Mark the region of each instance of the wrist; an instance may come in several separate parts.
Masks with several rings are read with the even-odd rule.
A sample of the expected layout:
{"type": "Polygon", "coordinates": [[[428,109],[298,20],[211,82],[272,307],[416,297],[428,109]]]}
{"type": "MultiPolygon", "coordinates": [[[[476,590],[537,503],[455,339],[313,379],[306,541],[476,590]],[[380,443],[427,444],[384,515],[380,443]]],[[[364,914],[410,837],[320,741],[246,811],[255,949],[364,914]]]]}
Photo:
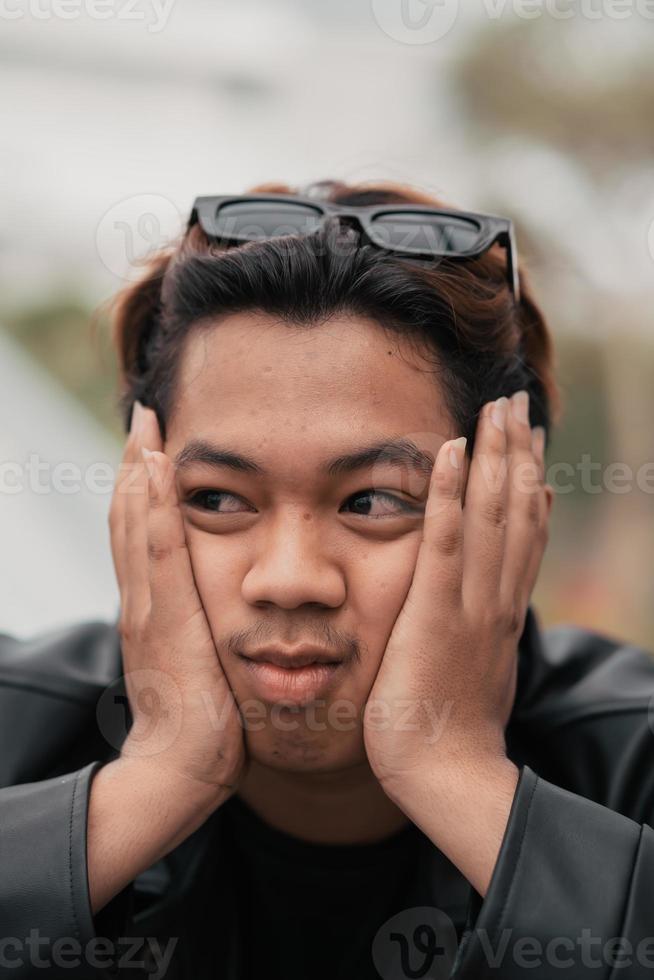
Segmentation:
{"type": "Polygon", "coordinates": [[[202,782],[184,771],[184,767],[164,758],[150,757],[134,757],[122,754],[111,765],[116,767],[116,776],[136,789],[151,806],[158,805],[158,811],[162,819],[202,824],[233,792],[231,788],[221,784],[202,782]]]}
{"type": "Polygon", "coordinates": [[[426,764],[394,775],[392,779],[382,781],[383,789],[399,807],[414,799],[423,797],[428,793],[437,809],[447,810],[461,801],[466,802],[470,797],[474,797],[475,787],[501,785],[506,786],[518,776],[517,766],[502,752],[466,753],[458,751],[444,754],[437,759],[432,759],[426,764]]]}
{"type": "Polygon", "coordinates": [[[461,872],[482,897],[486,894],[506,829],[519,778],[518,767],[506,757],[458,758],[456,766],[434,766],[429,772],[415,773],[385,789],[393,801],[408,817],[461,872]]]}
{"type": "Polygon", "coordinates": [[[457,766],[435,768],[421,774],[415,773],[390,787],[383,787],[394,803],[436,843],[438,847],[448,853],[453,843],[471,833],[483,834],[486,826],[500,814],[508,815],[519,778],[519,770],[508,758],[459,759],[457,766]]]}

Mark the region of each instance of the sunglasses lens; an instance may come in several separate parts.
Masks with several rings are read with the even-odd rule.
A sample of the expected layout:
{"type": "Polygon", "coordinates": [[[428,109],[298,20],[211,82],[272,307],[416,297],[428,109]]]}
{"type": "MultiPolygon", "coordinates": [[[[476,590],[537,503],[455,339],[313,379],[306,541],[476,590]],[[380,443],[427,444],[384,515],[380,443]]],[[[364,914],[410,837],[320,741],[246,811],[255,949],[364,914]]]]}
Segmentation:
{"type": "Polygon", "coordinates": [[[431,215],[415,212],[384,213],[373,218],[372,224],[375,240],[379,245],[408,252],[448,254],[466,252],[475,247],[479,241],[481,228],[476,223],[468,219],[461,219],[448,215],[431,215]]]}
{"type": "Polygon", "coordinates": [[[320,211],[307,205],[284,202],[243,202],[226,203],[219,209],[215,219],[216,237],[246,241],[289,235],[307,235],[319,228],[322,216],[320,211]]]}

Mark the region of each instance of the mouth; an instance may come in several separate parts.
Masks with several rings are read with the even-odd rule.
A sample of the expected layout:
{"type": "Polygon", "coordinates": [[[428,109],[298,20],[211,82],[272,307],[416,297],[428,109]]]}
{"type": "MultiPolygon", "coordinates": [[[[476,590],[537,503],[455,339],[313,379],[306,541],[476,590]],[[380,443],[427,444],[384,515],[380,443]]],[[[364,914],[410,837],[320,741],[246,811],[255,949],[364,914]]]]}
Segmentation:
{"type": "Polygon", "coordinates": [[[261,700],[271,703],[285,702],[290,705],[303,706],[327,694],[337,683],[345,668],[346,660],[325,651],[307,650],[291,652],[270,649],[251,655],[239,653],[239,657],[249,673],[255,689],[261,700]]]}

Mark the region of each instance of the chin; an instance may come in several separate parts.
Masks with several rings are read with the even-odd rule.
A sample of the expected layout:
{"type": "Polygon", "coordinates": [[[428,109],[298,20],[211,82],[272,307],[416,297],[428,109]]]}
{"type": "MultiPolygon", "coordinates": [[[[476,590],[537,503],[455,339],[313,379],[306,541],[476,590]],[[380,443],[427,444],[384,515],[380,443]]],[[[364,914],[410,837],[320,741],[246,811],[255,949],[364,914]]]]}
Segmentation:
{"type": "Polygon", "coordinates": [[[262,731],[246,733],[246,749],[251,758],[261,765],[283,771],[313,773],[337,771],[363,763],[367,759],[361,735],[356,732],[344,733],[311,731],[295,717],[297,724],[295,730],[281,731],[269,724],[262,731]]]}

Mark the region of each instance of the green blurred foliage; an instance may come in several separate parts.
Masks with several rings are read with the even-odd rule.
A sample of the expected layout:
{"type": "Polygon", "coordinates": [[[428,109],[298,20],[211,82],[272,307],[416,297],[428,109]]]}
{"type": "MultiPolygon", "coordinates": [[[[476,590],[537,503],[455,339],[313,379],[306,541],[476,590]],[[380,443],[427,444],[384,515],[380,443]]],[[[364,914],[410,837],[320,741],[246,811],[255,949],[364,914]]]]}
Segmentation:
{"type": "Polygon", "coordinates": [[[74,296],[62,296],[35,305],[4,311],[1,316],[3,327],[16,341],[44,367],[105,427],[122,441],[123,433],[117,410],[117,372],[115,356],[111,347],[107,317],[102,312],[93,310],[74,296]]]}
{"type": "MultiPolygon", "coordinates": [[[[578,160],[597,177],[611,176],[615,169],[654,156],[654,62],[651,45],[635,48],[630,58],[620,57],[620,48],[604,43],[591,22],[560,20],[544,15],[534,20],[502,21],[485,27],[476,37],[467,54],[452,66],[452,82],[462,110],[476,128],[475,138],[481,141],[509,133],[543,142],[578,160]]],[[[644,23],[651,32],[651,23],[644,23]]]]}

